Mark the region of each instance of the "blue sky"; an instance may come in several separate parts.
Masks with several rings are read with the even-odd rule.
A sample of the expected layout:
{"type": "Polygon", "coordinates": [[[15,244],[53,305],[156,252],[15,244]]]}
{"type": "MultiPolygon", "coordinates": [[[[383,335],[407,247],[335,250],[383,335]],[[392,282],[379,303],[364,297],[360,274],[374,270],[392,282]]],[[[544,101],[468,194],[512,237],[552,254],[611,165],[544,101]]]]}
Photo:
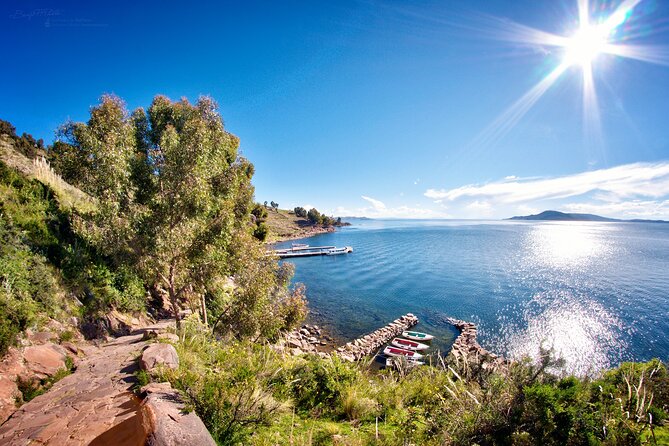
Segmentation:
{"type": "Polygon", "coordinates": [[[8,1],[0,6],[0,34],[5,42],[0,81],[0,118],[12,121],[17,129],[51,141],[56,128],[68,119],[85,120],[90,106],[104,93],[114,93],[125,99],[129,108],[148,105],[155,94],[194,100],[202,93],[217,99],[228,130],[240,137],[242,153],[256,165],[256,200],[274,200],[283,207],[312,206],[336,215],[363,215],[373,217],[463,218],[501,218],[550,208],[632,218],[669,218],[669,3],[658,0],[590,2],[590,23],[600,22],[622,5],[635,3],[610,40],[636,46],[633,59],[602,53],[592,61],[592,77],[597,96],[596,106],[584,111],[582,65],[568,65],[541,94],[524,96],[563,64],[570,50],[540,41],[528,27],[561,36],[571,36],[579,27],[578,0],[465,1],[212,2],[208,5],[165,1],[116,2],[113,7],[97,2],[50,2],[8,1]]]}

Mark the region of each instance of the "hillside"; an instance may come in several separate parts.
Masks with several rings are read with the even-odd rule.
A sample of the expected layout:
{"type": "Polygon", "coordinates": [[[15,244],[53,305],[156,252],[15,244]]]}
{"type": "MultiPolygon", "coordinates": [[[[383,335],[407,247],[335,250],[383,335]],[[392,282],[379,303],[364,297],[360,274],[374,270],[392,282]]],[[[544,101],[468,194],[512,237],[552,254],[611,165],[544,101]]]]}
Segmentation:
{"type": "Polygon", "coordinates": [[[268,209],[266,223],[270,230],[267,241],[274,242],[304,238],[323,233],[332,232],[336,229],[333,227],[324,227],[320,225],[310,223],[307,219],[298,217],[291,211],[280,209],[276,211],[272,209],[268,209]]]}
{"type": "Polygon", "coordinates": [[[523,216],[515,216],[508,219],[509,220],[549,221],[582,221],[605,222],[635,222],[658,223],[669,223],[669,222],[662,220],[651,220],[639,219],[627,220],[604,217],[592,214],[574,213],[564,213],[559,211],[547,210],[538,214],[523,216]]]}

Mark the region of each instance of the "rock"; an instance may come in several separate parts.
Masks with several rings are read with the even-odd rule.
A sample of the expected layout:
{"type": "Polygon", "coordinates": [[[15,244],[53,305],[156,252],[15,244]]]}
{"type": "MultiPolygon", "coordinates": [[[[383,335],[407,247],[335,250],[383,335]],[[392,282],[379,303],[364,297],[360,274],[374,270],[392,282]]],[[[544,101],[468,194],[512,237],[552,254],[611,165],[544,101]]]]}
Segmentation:
{"type": "Polygon", "coordinates": [[[150,372],[156,367],[161,364],[172,369],[177,369],[179,365],[179,359],[174,346],[167,344],[152,344],[143,351],[140,361],[140,366],[142,369],[150,372]]]}
{"type": "Polygon", "coordinates": [[[308,342],[313,344],[318,343],[318,339],[317,338],[312,336],[308,338],[308,342]]]}
{"type": "Polygon", "coordinates": [[[307,336],[307,337],[311,335],[309,331],[305,328],[301,328],[303,329],[300,329],[299,334],[304,335],[302,336],[307,336]]]}
{"type": "MultiPolygon", "coordinates": [[[[0,375],[0,425],[16,410],[15,400],[21,395],[15,381],[8,376],[0,375]]],[[[12,378],[16,378],[13,375],[12,378]]]]}
{"type": "Polygon", "coordinates": [[[66,356],[63,352],[62,346],[58,348],[53,344],[49,343],[41,345],[27,347],[24,352],[24,358],[27,369],[31,371],[40,378],[54,375],[59,369],[64,369],[66,356]]]}
{"type": "Polygon", "coordinates": [[[145,444],[153,446],[173,446],[182,445],[215,446],[216,444],[202,421],[195,412],[186,413],[179,393],[171,387],[169,383],[151,383],[140,390],[147,395],[142,404],[142,410],[143,418],[147,428],[148,436],[145,444]]]}
{"type": "Polygon", "coordinates": [[[289,339],[287,342],[288,347],[293,348],[300,348],[302,347],[302,343],[299,340],[289,339]]]}
{"type": "Polygon", "coordinates": [[[43,332],[37,332],[33,333],[29,336],[29,340],[36,344],[44,344],[53,340],[57,339],[57,335],[51,332],[47,332],[41,331],[43,332]]]}
{"type": "Polygon", "coordinates": [[[60,345],[71,353],[75,355],[79,355],[80,350],[76,345],[70,342],[64,342],[60,345]]]}
{"type": "Polygon", "coordinates": [[[70,317],[68,320],[68,322],[71,326],[76,327],[78,327],[79,323],[79,322],[78,318],[74,317],[70,317]]]}
{"type": "Polygon", "coordinates": [[[303,354],[304,352],[299,348],[295,348],[291,350],[291,354],[294,356],[298,356],[303,354]]]}

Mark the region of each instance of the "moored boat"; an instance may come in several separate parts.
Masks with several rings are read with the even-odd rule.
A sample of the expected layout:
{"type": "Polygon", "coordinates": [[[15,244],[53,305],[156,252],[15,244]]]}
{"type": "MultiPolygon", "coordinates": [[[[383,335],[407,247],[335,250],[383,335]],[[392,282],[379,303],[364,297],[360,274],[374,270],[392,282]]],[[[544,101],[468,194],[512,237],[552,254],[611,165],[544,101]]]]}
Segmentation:
{"type": "Polygon", "coordinates": [[[331,255],[338,255],[345,254],[349,253],[353,251],[352,247],[348,246],[346,246],[342,248],[335,248],[329,249],[326,253],[326,255],[330,256],[331,255]]]}
{"type": "Polygon", "coordinates": [[[391,346],[387,346],[382,352],[387,356],[402,356],[408,358],[415,359],[419,359],[424,356],[414,351],[408,350],[401,348],[391,346]]]}
{"type": "Polygon", "coordinates": [[[405,331],[402,333],[402,337],[403,337],[410,340],[417,341],[428,341],[433,340],[434,336],[429,334],[420,332],[412,331],[405,331]]]}
{"type": "Polygon", "coordinates": [[[407,366],[411,367],[425,364],[425,362],[420,360],[416,360],[409,358],[402,359],[402,357],[397,357],[391,356],[387,358],[385,363],[386,367],[393,368],[399,367],[403,360],[407,366]]]}
{"type": "Polygon", "coordinates": [[[426,350],[431,346],[414,341],[400,338],[394,338],[391,342],[391,344],[397,347],[405,349],[415,351],[419,351],[426,350]]]}

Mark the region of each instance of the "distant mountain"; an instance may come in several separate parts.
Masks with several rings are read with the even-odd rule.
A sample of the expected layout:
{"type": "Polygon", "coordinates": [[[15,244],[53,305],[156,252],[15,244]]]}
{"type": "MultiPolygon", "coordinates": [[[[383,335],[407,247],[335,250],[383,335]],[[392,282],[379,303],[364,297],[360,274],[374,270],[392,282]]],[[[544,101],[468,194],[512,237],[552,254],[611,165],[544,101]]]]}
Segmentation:
{"type": "Polygon", "coordinates": [[[542,221],[585,221],[608,222],[633,222],[656,223],[669,223],[668,221],[660,220],[646,220],[642,219],[624,220],[604,217],[592,214],[571,213],[567,213],[551,210],[547,210],[535,215],[523,216],[515,216],[508,219],[509,220],[519,220],[542,221]]]}

